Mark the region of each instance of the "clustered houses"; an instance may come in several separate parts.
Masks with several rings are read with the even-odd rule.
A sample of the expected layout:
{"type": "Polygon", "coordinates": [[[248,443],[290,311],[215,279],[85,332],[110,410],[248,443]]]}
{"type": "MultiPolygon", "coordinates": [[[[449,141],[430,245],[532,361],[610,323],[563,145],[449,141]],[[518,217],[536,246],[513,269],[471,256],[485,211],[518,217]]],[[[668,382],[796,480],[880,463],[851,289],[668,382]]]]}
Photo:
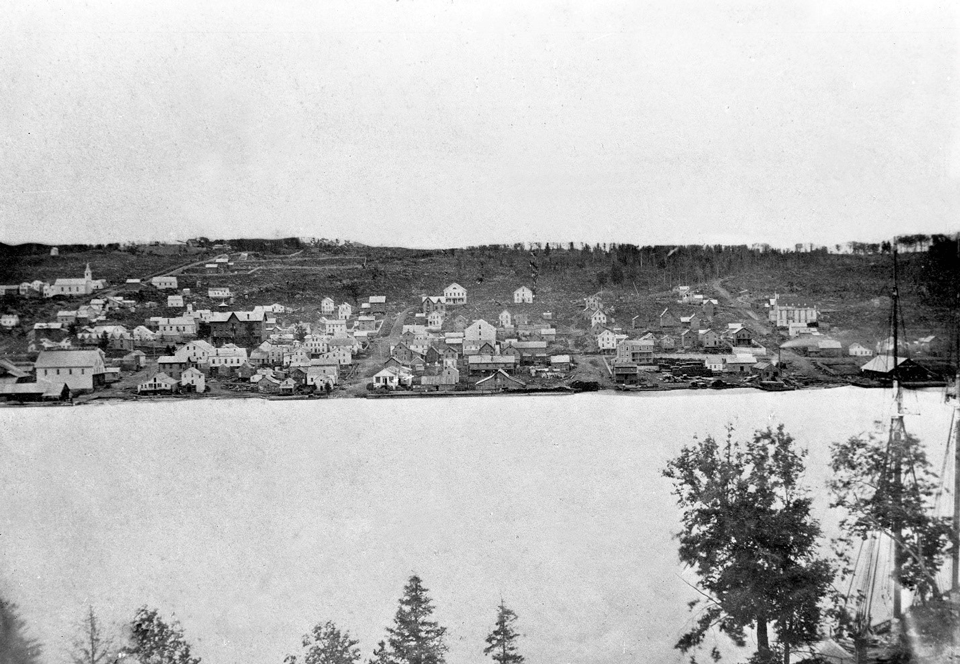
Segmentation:
{"type": "MultiPolygon", "coordinates": [[[[539,334],[544,328],[542,324],[531,324],[529,314],[504,310],[498,318],[499,327],[483,319],[470,321],[459,315],[453,322],[454,331],[442,332],[430,322],[426,325],[414,324],[404,325],[399,342],[393,345],[382,369],[373,376],[369,385],[373,389],[411,388],[426,391],[462,389],[488,390],[519,389],[527,384],[516,376],[521,369],[535,375],[557,376],[570,369],[570,356],[564,356],[555,363],[548,352],[548,341],[539,334]]],[[[446,303],[443,299],[424,296],[420,305],[430,307],[446,303]]],[[[552,341],[556,332],[551,328],[549,337],[552,341]]]]}
{"type": "Polygon", "coordinates": [[[755,342],[753,329],[742,323],[732,323],[719,330],[712,328],[716,303],[682,286],[677,289],[681,303],[689,306],[678,311],[670,307],[665,308],[656,315],[654,327],[630,339],[603,325],[598,314],[604,312],[600,293],[586,298],[587,307],[582,314],[594,330],[597,347],[600,352],[615,354],[608,366],[615,382],[623,384],[636,384],[644,371],[658,371],[661,364],[680,368],[681,373],[697,376],[708,376],[720,374],[742,374],[757,376],[762,380],[772,380],[771,376],[779,376],[779,369],[774,362],[767,359],[767,350],[755,342]]]}
{"type": "MultiPolygon", "coordinates": [[[[379,331],[387,305],[385,296],[371,296],[358,317],[349,302],[337,305],[328,297],[323,308],[332,316],[317,323],[299,321],[280,326],[276,317],[290,312],[281,304],[258,306],[248,311],[228,310],[229,288],[210,288],[205,295],[225,301],[214,311],[196,308],[186,300],[191,289],[175,294],[159,294],[161,290],[177,289],[176,277],[155,277],[147,284],[135,279],[125,292],[139,291],[139,299],[127,299],[121,296],[105,296],[57,313],[57,322],[35,323],[27,334],[29,352],[40,353],[36,363],[18,370],[6,383],[19,385],[0,392],[0,398],[24,400],[52,398],[95,390],[120,377],[122,371],[135,372],[152,369],[150,377],[138,382],[138,394],[165,394],[207,390],[209,377],[249,381],[254,389],[270,393],[274,384],[280,393],[333,388],[350,369],[355,355],[366,349],[368,339],[379,331]],[[177,316],[151,316],[135,327],[108,323],[105,315],[115,309],[126,321],[137,308],[150,309],[161,305],[145,300],[146,289],[157,290],[157,299],[183,311],[177,316]],[[108,363],[104,351],[112,353],[114,359],[108,363]]],[[[88,266],[84,280],[62,280],[53,288],[40,282],[24,287],[40,292],[86,296],[98,287],[88,266]]],[[[4,314],[0,325],[11,330],[20,325],[19,315],[4,314]]],[[[20,287],[11,287],[8,292],[20,297],[20,287]]]]}
{"type": "Polygon", "coordinates": [[[157,374],[139,386],[138,391],[144,394],[169,394],[189,390],[203,392],[207,376],[241,380],[260,393],[293,394],[303,391],[329,391],[339,383],[344,373],[350,370],[355,355],[365,348],[364,338],[380,328],[374,315],[366,315],[351,322],[353,308],[345,303],[338,306],[328,298],[327,311],[337,314],[337,318],[321,317],[317,325],[302,321],[284,327],[278,324],[275,315],[286,312],[286,308],[279,304],[255,308],[250,311],[231,311],[213,314],[205,318],[210,326],[210,341],[192,340],[178,347],[174,354],[162,357],[157,361],[157,374]]]}

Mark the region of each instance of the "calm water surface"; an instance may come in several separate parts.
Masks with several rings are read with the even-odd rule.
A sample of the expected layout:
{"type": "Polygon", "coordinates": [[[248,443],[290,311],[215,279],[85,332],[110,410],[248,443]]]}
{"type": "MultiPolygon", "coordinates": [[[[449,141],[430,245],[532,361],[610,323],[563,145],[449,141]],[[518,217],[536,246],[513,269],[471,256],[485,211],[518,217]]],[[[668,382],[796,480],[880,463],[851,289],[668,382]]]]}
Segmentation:
{"type": "MultiPolygon", "coordinates": [[[[366,659],[391,622],[403,584],[413,571],[421,575],[435,602],[437,619],[449,629],[450,663],[478,664],[501,596],[519,615],[528,662],[683,662],[672,645],[691,620],[684,603],[696,596],[676,558],[677,509],[660,469],[695,435],[721,434],[730,423],[742,434],[781,422],[810,451],[808,484],[818,490],[818,511],[828,529],[836,522],[822,494],[828,443],[871,429],[874,420],[889,418],[892,408],[889,391],[844,388],[790,393],[719,392],[422,400],[335,400],[320,402],[209,401],[126,404],[0,411],[0,592],[18,602],[51,662],[63,662],[73,627],[89,602],[110,625],[119,625],[144,603],[178,617],[198,654],[211,664],[280,663],[314,622],[331,619],[358,636],[366,659]]],[[[939,465],[952,412],[937,391],[907,395],[907,427],[930,444],[930,457],[939,465]]]]}

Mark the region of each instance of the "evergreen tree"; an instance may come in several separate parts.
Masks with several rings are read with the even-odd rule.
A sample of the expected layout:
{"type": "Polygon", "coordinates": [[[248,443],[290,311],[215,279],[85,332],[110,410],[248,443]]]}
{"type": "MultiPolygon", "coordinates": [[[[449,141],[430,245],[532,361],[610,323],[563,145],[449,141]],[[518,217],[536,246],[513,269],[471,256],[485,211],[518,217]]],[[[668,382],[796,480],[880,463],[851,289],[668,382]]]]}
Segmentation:
{"type": "Polygon", "coordinates": [[[393,664],[393,661],[391,657],[386,643],[383,640],[379,641],[371,659],[369,660],[369,664],[393,664]]]}
{"type": "Polygon", "coordinates": [[[26,633],[26,622],[20,617],[17,605],[0,597],[0,664],[38,664],[40,660],[41,649],[38,643],[26,633]]]}
{"type": "MultiPolygon", "coordinates": [[[[357,664],[360,660],[360,653],[357,647],[358,641],[352,638],[348,631],[341,631],[331,620],[321,624],[317,624],[309,634],[305,634],[302,638],[302,645],[304,649],[302,664],[357,664]]],[[[296,655],[288,655],[284,660],[284,664],[300,664],[296,655]]]]}
{"type": "Polygon", "coordinates": [[[700,578],[699,585],[710,601],[690,631],[683,635],[676,645],[683,653],[699,646],[710,628],[716,625],[739,645],[745,645],[745,627],[755,627],[758,649],[753,662],[773,662],[777,657],[768,637],[768,626],[774,626],[786,662],[792,647],[817,640],[821,618],[821,601],[827,594],[835,572],[827,562],[817,557],[820,527],[811,514],[811,497],[799,483],[804,470],[803,453],[793,449],[793,439],[781,427],[755,432],[751,440],[744,443],[734,442],[731,429],[723,443],[709,436],[670,461],[662,474],[674,481],[674,493],[682,510],[683,529],[678,535],[680,560],[694,569],[700,578]]]}
{"type": "Polygon", "coordinates": [[[389,659],[395,664],[444,664],[447,647],[444,641],[446,629],[431,619],[434,608],[421,579],[416,575],[412,575],[405,587],[403,596],[394,619],[394,626],[388,629],[389,659]]]}
{"type": "Polygon", "coordinates": [[[486,638],[487,647],[483,650],[485,655],[490,655],[493,660],[499,664],[522,664],[524,660],[523,656],[519,654],[516,643],[520,635],[516,631],[515,625],[517,618],[516,613],[506,607],[502,599],[499,608],[495,628],[486,638]]]}
{"type": "Polygon", "coordinates": [[[137,656],[142,664],[200,664],[200,658],[192,656],[190,647],[184,638],[182,629],[177,621],[169,625],[161,619],[157,611],[144,606],[137,610],[131,626],[131,645],[125,650],[129,654],[137,656]]]}
{"type": "Polygon", "coordinates": [[[101,623],[90,605],[79,626],[79,634],[73,642],[70,657],[74,664],[104,664],[112,659],[114,647],[112,640],[105,634],[101,623]]]}

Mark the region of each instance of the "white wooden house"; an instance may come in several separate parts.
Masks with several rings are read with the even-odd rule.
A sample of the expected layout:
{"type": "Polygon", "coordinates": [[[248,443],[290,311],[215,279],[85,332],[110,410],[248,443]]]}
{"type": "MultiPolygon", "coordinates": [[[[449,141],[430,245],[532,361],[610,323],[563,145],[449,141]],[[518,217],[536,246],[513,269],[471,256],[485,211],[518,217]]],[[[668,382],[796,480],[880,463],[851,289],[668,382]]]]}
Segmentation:
{"type": "Polygon", "coordinates": [[[457,283],[452,283],[444,289],[443,294],[447,304],[456,305],[465,304],[467,301],[467,292],[465,288],[457,283]]]}
{"type": "Polygon", "coordinates": [[[228,344],[220,348],[216,348],[214,353],[208,357],[208,363],[211,368],[223,366],[230,367],[238,367],[247,361],[247,352],[246,348],[238,347],[232,344],[228,344]]]}
{"type": "Polygon", "coordinates": [[[617,341],[616,334],[608,328],[603,328],[596,336],[596,341],[598,349],[602,352],[614,352],[617,348],[617,341]]]}
{"type": "Polygon", "coordinates": [[[534,300],[534,295],[532,290],[524,285],[514,291],[513,298],[514,303],[521,304],[531,304],[534,300]]]}
{"type": "Polygon", "coordinates": [[[849,356],[858,357],[869,357],[873,355],[873,351],[868,348],[857,342],[853,342],[848,348],[848,352],[849,356]]]}
{"type": "Polygon", "coordinates": [[[151,278],[151,284],[158,290],[170,289],[175,290],[178,288],[178,281],[176,276],[159,276],[151,278]]]}
{"type": "Polygon", "coordinates": [[[323,315],[332,315],[336,308],[335,302],[331,297],[326,297],[321,301],[320,310],[323,315]]]}
{"type": "Polygon", "coordinates": [[[321,318],[320,323],[323,329],[324,334],[329,335],[346,334],[346,320],[337,318],[321,318]]]}
{"type": "Polygon", "coordinates": [[[144,382],[139,384],[136,391],[141,394],[159,394],[164,393],[171,394],[177,391],[180,382],[168,376],[165,373],[161,372],[144,382]]]}
{"type": "Polygon", "coordinates": [[[193,366],[183,371],[180,380],[181,385],[185,388],[189,387],[193,392],[202,393],[205,391],[205,374],[193,366]]]}

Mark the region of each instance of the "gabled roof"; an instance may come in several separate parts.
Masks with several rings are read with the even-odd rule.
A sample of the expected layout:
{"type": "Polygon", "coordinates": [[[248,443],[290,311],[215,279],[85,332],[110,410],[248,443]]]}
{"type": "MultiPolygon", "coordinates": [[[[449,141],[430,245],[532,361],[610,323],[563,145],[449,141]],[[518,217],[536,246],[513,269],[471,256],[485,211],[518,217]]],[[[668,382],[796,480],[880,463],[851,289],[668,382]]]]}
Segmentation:
{"type": "Polygon", "coordinates": [[[0,374],[8,374],[16,378],[24,378],[30,376],[29,372],[24,371],[8,360],[0,357],[0,374]]]}
{"type": "Polygon", "coordinates": [[[878,355],[862,366],[860,371],[870,371],[878,373],[888,373],[894,370],[894,366],[898,367],[908,360],[908,358],[902,357],[897,357],[895,366],[892,355],[878,355]]]}
{"type": "Polygon", "coordinates": [[[516,362],[516,358],[512,356],[494,355],[474,355],[468,357],[468,365],[481,364],[495,364],[514,365],[516,362]]]}
{"type": "Polygon", "coordinates": [[[166,374],[162,372],[159,372],[149,379],[140,385],[148,383],[161,383],[172,386],[177,384],[179,382],[177,380],[170,377],[166,374]]]}
{"type": "Polygon", "coordinates": [[[267,316],[263,310],[255,311],[234,311],[215,313],[211,315],[209,322],[214,323],[220,323],[227,322],[234,315],[240,322],[263,322],[267,316]]]}
{"type": "Polygon", "coordinates": [[[95,350],[64,350],[62,351],[42,351],[39,355],[35,364],[36,368],[59,368],[82,367],[92,367],[99,363],[102,364],[102,357],[99,351],[95,350]]]}
{"type": "Polygon", "coordinates": [[[521,387],[525,387],[525,383],[509,375],[503,369],[499,369],[488,376],[477,381],[475,385],[479,386],[499,376],[506,381],[516,384],[521,387]]]}
{"type": "Polygon", "coordinates": [[[43,397],[56,398],[62,394],[66,384],[62,382],[55,382],[44,380],[39,380],[35,382],[14,383],[0,384],[0,394],[39,394],[43,397]]]}

